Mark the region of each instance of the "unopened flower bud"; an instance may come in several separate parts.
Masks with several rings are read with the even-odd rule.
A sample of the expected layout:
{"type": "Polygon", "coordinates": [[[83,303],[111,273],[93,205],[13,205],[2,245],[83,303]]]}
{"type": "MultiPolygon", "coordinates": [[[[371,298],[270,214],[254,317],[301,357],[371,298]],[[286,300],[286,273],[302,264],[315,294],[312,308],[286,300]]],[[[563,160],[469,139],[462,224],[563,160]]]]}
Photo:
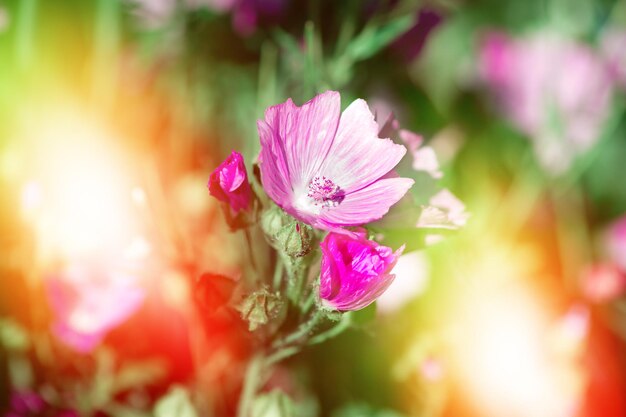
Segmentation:
{"type": "Polygon", "coordinates": [[[253,331],[280,316],[283,311],[284,304],[278,295],[270,292],[266,288],[254,292],[247,296],[239,308],[243,318],[248,321],[249,330],[253,331]]]}
{"type": "Polygon", "coordinates": [[[293,258],[303,257],[307,255],[311,250],[314,237],[313,229],[304,223],[294,222],[283,227],[276,236],[277,241],[280,249],[289,256],[293,258]]]}
{"type": "Polygon", "coordinates": [[[272,205],[273,206],[263,212],[261,216],[261,227],[264,232],[268,237],[273,244],[276,240],[276,236],[285,225],[292,221],[278,206],[272,205]]]}

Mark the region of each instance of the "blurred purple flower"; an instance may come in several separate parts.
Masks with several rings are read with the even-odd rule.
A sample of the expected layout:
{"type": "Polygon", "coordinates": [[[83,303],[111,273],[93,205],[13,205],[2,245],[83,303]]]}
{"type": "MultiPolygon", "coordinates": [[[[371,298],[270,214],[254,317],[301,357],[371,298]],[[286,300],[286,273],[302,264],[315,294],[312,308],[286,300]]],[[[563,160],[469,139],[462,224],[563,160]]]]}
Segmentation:
{"type": "Polygon", "coordinates": [[[268,108],[265,113],[265,120],[257,121],[261,142],[259,161],[263,186],[270,198],[288,213],[299,220],[321,229],[338,231],[341,227],[358,226],[382,218],[388,211],[412,186],[414,180],[388,175],[406,153],[406,147],[378,137],[379,127],[364,100],[355,100],[345,111],[340,114],[340,94],[330,91],[319,95],[300,107],[294,105],[291,99],[284,103],[268,108]]]}
{"type": "Polygon", "coordinates": [[[236,0],[232,10],[233,14],[232,18],[233,26],[236,32],[243,36],[249,36],[255,32],[262,18],[274,19],[282,14],[287,5],[288,0],[236,0]]]}
{"type": "Polygon", "coordinates": [[[211,175],[209,180],[208,187],[211,195],[230,206],[234,214],[250,209],[253,195],[248,179],[246,169],[242,155],[240,153],[233,151],[230,156],[215,169],[211,175]]]}
{"type": "Polygon", "coordinates": [[[606,64],[601,57],[585,45],[546,34],[540,34],[524,39],[513,39],[502,33],[489,33],[481,44],[480,61],[482,77],[496,92],[508,116],[517,127],[533,139],[536,152],[543,166],[553,174],[560,174],[568,168],[575,157],[589,149],[598,139],[610,111],[610,105],[613,88],[613,80],[606,64]]]}
{"type": "Polygon", "coordinates": [[[416,59],[420,54],[430,33],[440,24],[443,18],[442,14],[435,10],[425,7],[418,12],[416,22],[409,30],[398,38],[392,45],[392,49],[402,56],[405,61],[410,62],[416,59]]]}
{"type": "Polygon", "coordinates": [[[4,415],[4,417],[33,417],[38,416],[61,417],[79,417],[79,414],[75,410],[60,409],[49,404],[38,394],[32,391],[15,391],[11,394],[10,401],[10,405],[9,409],[4,415]]]}
{"type": "Polygon", "coordinates": [[[389,248],[367,239],[365,231],[361,229],[352,236],[339,233],[329,233],[321,244],[322,255],[320,281],[320,297],[324,306],[343,311],[362,309],[376,300],[389,286],[395,277],[391,272],[403,250],[404,246],[394,252],[389,248]]]}
{"type": "Polygon", "coordinates": [[[91,352],[110,330],[123,322],[139,308],[145,297],[145,291],[137,285],[137,280],[134,275],[93,262],[78,262],[71,265],[64,270],[46,280],[46,287],[48,299],[55,316],[53,331],[59,339],[78,352],[85,353],[91,352]]]}

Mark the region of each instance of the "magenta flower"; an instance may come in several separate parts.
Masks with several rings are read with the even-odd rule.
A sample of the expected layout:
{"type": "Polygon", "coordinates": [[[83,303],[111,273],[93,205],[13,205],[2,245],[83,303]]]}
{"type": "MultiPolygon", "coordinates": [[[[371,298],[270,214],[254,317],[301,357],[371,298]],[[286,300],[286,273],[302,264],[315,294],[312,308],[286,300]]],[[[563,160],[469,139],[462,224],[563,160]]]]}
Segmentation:
{"type": "Polygon", "coordinates": [[[367,239],[365,231],[361,229],[353,235],[348,235],[340,233],[329,233],[321,244],[322,255],[320,279],[320,297],[325,306],[342,311],[362,309],[376,300],[389,286],[395,277],[391,272],[403,250],[404,246],[394,252],[389,248],[367,239]]]}
{"type": "Polygon", "coordinates": [[[61,417],[77,417],[80,415],[76,411],[68,409],[64,409],[56,407],[50,404],[37,393],[32,391],[14,391],[11,395],[9,409],[4,415],[4,417],[33,417],[38,416],[61,417]]]}
{"type": "Polygon", "coordinates": [[[507,115],[516,126],[533,140],[538,158],[546,170],[554,174],[559,174],[567,170],[576,156],[585,152],[598,140],[611,109],[610,104],[614,86],[614,79],[608,66],[601,56],[586,45],[544,33],[521,39],[513,39],[504,34],[492,33],[487,36],[481,47],[480,64],[483,78],[495,91],[507,115]]]}
{"type": "Polygon", "coordinates": [[[144,299],[145,293],[143,289],[137,285],[137,280],[135,276],[118,270],[112,270],[105,266],[94,263],[85,262],[73,264],[64,270],[46,280],[46,287],[48,299],[55,316],[53,331],[60,340],[78,352],[87,353],[93,350],[110,330],[122,323],[139,308],[144,299]]]}
{"type": "Polygon", "coordinates": [[[248,179],[247,174],[242,155],[234,150],[229,157],[213,171],[210,177],[208,185],[210,194],[219,200],[229,205],[235,214],[250,209],[253,194],[248,179]]]}
{"type": "Polygon", "coordinates": [[[380,219],[406,193],[413,183],[412,179],[388,176],[407,151],[405,147],[378,137],[379,127],[364,100],[355,100],[345,111],[340,114],[340,96],[338,92],[329,91],[317,96],[299,108],[289,99],[284,103],[268,108],[265,113],[265,120],[257,121],[261,142],[259,162],[263,187],[270,198],[285,211],[297,219],[317,228],[336,231],[343,227],[358,226],[380,219]]]}

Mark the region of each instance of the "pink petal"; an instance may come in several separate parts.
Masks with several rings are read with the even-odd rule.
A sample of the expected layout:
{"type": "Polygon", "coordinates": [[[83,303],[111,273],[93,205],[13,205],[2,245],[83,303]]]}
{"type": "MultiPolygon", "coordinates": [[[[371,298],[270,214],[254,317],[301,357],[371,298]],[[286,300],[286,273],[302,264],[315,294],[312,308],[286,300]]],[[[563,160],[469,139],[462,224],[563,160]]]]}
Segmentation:
{"type": "Polygon", "coordinates": [[[280,138],[265,121],[259,120],[257,124],[261,143],[261,151],[259,157],[259,165],[263,187],[266,192],[271,199],[283,208],[290,203],[291,197],[293,191],[291,187],[289,170],[281,140],[280,138]]]}
{"type": "Polygon", "coordinates": [[[390,207],[401,199],[415,182],[411,179],[407,178],[385,178],[377,181],[364,188],[346,195],[345,199],[336,207],[330,210],[325,211],[320,214],[320,218],[326,225],[335,226],[353,226],[365,224],[380,219],[389,211],[390,207]]]}
{"type": "Polygon", "coordinates": [[[296,106],[291,99],[281,104],[267,108],[265,115],[265,121],[274,135],[276,141],[281,143],[290,177],[284,177],[284,181],[289,181],[294,188],[306,187],[313,176],[318,173],[320,167],[329,152],[338,127],[340,114],[340,93],[329,91],[318,95],[300,107],[296,106]]]}
{"type": "Polygon", "coordinates": [[[380,139],[378,135],[379,127],[364,100],[358,98],[342,113],[336,136],[320,173],[340,186],[347,194],[360,189],[377,180],[393,169],[399,162],[407,151],[403,145],[394,144],[390,139],[380,139]]]}

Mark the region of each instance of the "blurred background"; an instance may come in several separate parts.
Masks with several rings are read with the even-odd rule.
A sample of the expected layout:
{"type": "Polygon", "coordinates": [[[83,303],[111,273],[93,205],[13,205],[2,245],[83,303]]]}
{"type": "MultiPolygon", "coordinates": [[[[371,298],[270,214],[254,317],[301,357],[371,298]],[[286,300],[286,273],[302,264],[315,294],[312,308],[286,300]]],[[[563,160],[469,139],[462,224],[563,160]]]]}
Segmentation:
{"type": "MultiPolygon", "coordinates": [[[[354,417],[497,417],[626,416],[626,85],[626,2],[613,0],[367,0],[325,1],[303,0],[0,0],[0,409],[8,416],[103,416],[233,416],[246,362],[255,346],[237,317],[202,310],[222,296],[222,287],[200,288],[195,283],[205,273],[243,277],[251,261],[241,250],[244,235],[230,232],[216,202],[210,198],[205,185],[212,170],[234,149],[253,161],[260,147],[255,125],[267,106],[292,98],[298,105],[327,89],[341,91],[343,107],[362,97],[378,115],[393,112],[403,128],[420,134],[437,155],[442,185],[453,192],[460,221],[451,228],[397,227],[384,233],[389,246],[408,245],[393,288],[375,306],[359,312],[357,328],[286,361],[267,383],[285,392],[299,407],[291,415],[281,408],[275,415],[354,417]],[[184,414],[166,414],[168,404],[184,414]]],[[[428,183],[418,178],[412,193],[428,205],[428,183]]]]}

